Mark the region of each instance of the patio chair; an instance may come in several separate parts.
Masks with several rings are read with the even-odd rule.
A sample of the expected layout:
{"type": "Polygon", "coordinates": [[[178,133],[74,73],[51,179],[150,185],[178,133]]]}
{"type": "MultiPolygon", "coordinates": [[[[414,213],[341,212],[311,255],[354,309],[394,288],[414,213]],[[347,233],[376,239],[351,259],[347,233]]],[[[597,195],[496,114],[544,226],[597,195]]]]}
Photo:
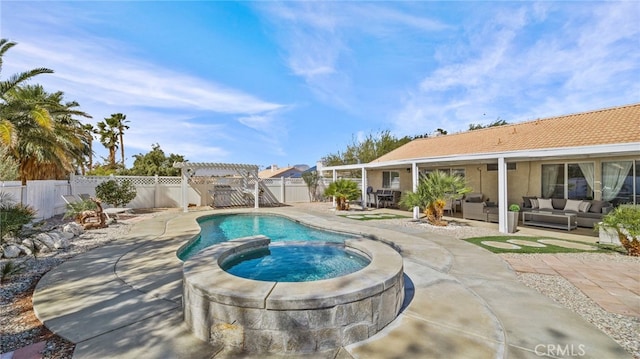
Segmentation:
{"type": "Polygon", "coordinates": [[[445,204],[443,208],[443,212],[447,212],[448,211],[451,216],[455,211],[455,204],[454,199],[450,198],[445,201],[445,204]]]}
{"type": "Polygon", "coordinates": [[[69,205],[74,203],[78,203],[79,201],[77,197],[73,195],[61,195],[61,196],[65,202],[65,203],[69,205]]]}

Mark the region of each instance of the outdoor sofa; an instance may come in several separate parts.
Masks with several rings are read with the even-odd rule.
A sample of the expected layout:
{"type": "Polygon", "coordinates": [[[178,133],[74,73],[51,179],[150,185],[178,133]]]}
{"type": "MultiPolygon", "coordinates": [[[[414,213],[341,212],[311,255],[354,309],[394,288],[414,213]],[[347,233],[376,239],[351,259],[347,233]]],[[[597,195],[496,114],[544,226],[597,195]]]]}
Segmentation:
{"type": "Polygon", "coordinates": [[[465,196],[465,198],[462,202],[462,215],[463,219],[467,219],[480,220],[490,222],[498,222],[498,207],[493,202],[489,202],[484,199],[484,195],[481,193],[470,193],[465,196]]]}
{"type": "MultiPolygon", "coordinates": [[[[521,212],[534,211],[547,211],[555,214],[570,213],[576,214],[577,226],[582,227],[593,228],[596,223],[602,221],[603,216],[610,212],[613,208],[613,204],[607,201],[593,200],[569,200],[561,198],[552,198],[548,199],[533,197],[523,197],[521,212]]],[[[545,217],[544,221],[552,222],[556,220],[560,223],[566,223],[566,220],[561,218],[557,219],[545,217]]]]}

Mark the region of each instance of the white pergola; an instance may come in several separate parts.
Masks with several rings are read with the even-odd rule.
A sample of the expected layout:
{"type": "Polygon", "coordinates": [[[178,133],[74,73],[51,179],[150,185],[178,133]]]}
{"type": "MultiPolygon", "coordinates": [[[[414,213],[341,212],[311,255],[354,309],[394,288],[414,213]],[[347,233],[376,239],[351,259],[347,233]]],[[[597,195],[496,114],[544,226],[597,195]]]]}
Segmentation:
{"type": "Polygon", "coordinates": [[[187,199],[189,179],[199,172],[204,172],[209,176],[219,176],[217,177],[236,175],[246,176],[251,176],[255,178],[254,190],[253,194],[255,203],[254,204],[254,208],[259,208],[259,190],[258,171],[259,167],[257,165],[243,164],[221,163],[191,162],[175,162],[172,167],[181,169],[181,180],[183,212],[188,212],[188,201],[187,199]]]}

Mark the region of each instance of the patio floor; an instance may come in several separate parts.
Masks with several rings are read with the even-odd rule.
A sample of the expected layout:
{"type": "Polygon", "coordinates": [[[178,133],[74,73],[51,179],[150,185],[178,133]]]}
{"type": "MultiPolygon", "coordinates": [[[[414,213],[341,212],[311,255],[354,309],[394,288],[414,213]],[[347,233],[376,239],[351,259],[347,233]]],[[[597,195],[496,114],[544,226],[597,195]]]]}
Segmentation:
{"type": "Polygon", "coordinates": [[[379,221],[361,222],[337,216],[332,211],[309,211],[294,207],[192,212],[181,214],[169,213],[136,223],[127,237],[69,260],[45,275],[36,288],[33,299],[35,313],[50,330],[76,343],[74,358],[187,358],[234,357],[222,348],[210,346],[194,337],[182,323],[181,294],[182,264],[175,255],[176,250],[200,231],[194,218],[213,213],[253,212],[282,214],[300,222],[331,229],[373,235],[379,239],[392,242],[402,249],[406,278],[406,306],[396,320],[370,339],[326,354],[328,358],[537,358],[546,355],[540,348],[585,345],[585,358],[631,358],[618,344],[576,314],[520,283],[511,267],[499,257],[473,244],[410,227],[391,227],[379,221]]]}

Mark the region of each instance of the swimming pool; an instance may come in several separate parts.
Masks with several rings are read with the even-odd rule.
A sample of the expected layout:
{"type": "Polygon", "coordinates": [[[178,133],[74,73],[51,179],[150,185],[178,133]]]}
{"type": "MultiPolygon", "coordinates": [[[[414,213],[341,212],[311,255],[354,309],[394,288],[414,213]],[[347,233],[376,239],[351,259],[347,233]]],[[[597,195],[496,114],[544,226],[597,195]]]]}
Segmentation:
{"type": "Polygon", "coordinates": [[[344,245],[321,242],[306,242],[302,243],[280,242],[238,253],[229,257],[221,264],[221,268],[229,273],[244,278],[264,281],[287,282],[303,282],[334,278],[355,272],[370,264],[370,260],[352,250],[346,249],[344,245]]]}
{"type": "Polygon", "coordinates": [[[178,257],[183,261],[193,256],[204,248],[233,239],[258,235],[264,235],[270,238],[273,242],[284,241],[321,241],[342,243],[347,239],[357,237],[345,233],[333,232],[310,227],[281,216],[264,214],[226,214],[209,216],[198,220],[201,231],[200,236],[178,251],[178,257]]]}

